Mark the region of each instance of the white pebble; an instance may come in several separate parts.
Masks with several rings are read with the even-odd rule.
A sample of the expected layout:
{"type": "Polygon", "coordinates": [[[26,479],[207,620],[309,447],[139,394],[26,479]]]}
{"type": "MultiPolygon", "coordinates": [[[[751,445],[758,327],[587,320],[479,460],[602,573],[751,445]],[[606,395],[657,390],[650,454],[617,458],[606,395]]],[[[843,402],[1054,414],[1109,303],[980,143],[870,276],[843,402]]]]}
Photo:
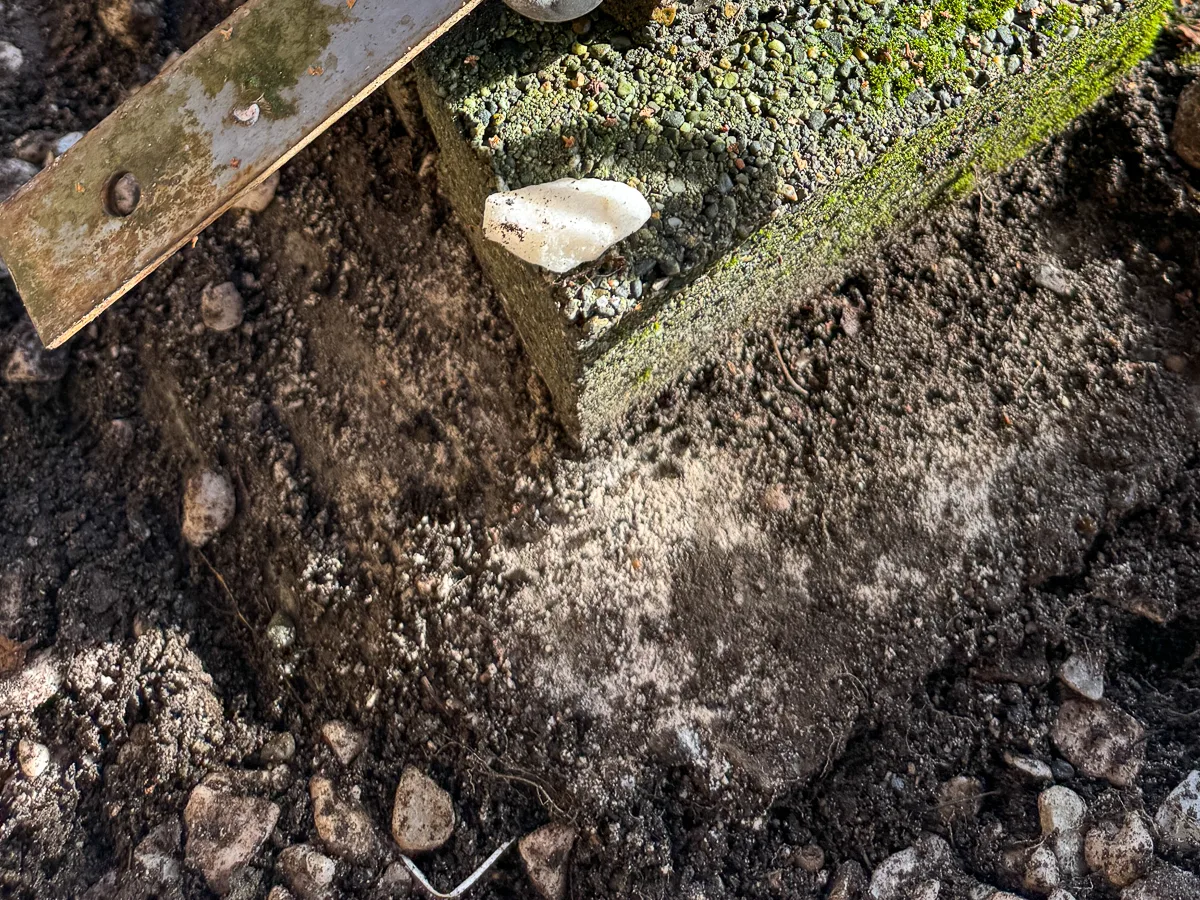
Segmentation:
{"type": "Polygon", "coordinates": [[[28,780],[34,780],[40,777],[48,768],[50,761],[49,749],[43,744],[26,739],[22,739],[18,742],[17,751],[17,762],[22,773],[28,780]]]}
{"type": "Polygon", "coordinates": [[[11,74],[15,75],[23,68],[24,59],[22,51],[16,46],[10,42],[6,41],[0,41],[0,71],[6,71],[11,74]]]}
{"type": "Polygon", "coordinates": [[[437,849],[448,840],[453,830],[455,818],[452,802],[447,792],[416,768],[408,767],[402,774],[396,790],[392,821],[392,835],[403,852],[411,854],[437,849]]]}
{"type": "Polygon", "coordinates": [[[214,285],[209,285],[204,288],[201,295],[201,314],[204,324],[213,331],[224,332],[232,330],[242,323],[244,316],[244,300],[232,281],[214,285]]]}
{"type": "Polygon", "coordinates": [[[494,194],[486,199],[482,232],[487,238],[498,243],[523,260],[557,273],[565,272],[582,263],[598,259],[612,246],[640,229],[651,216],[650,206],[639,191],[623,183],[596,179],[567,179],[494,194]]]}
{"type": "Polygon", "coordinates": [[[1182,851],[1189,851],[1200,847],[1200,771],[1193,770],[1168,795],[1156,812],[1155,821],[1161,840],[1169,847],[1182,851]]]}
{"type": "Polygon", "coordinates": [[[236,502],[233,486],[227,477],[214,471],[203,471],[189,478],[184,491],[182,534],[185,540],[194,547],[202,547],[230,524],[234,518],[236,502]]]}
{"type": "Polygon", "coordinates": [[[1114,887],[1123,887],[1131,884],[1147,873],[1153,860],[1154,843],[1149,830],[1141,815],[1135,812],[1127,813],[1120,829],[1112,823],[1104,823],[1088,832],[1084,846],[1085,858],[1089,869],[1101,872],[1114,887]]]}
{"type": "Polygon", "coordinates": [[[1104,688],[1104,667],[1102,659],[1094,655],[1077,653],[1068,658],[1063,664],[1059,672],[1060,679],[1067,687],[1086,698],[1095,701],[1102,699],[1104,688]]]}

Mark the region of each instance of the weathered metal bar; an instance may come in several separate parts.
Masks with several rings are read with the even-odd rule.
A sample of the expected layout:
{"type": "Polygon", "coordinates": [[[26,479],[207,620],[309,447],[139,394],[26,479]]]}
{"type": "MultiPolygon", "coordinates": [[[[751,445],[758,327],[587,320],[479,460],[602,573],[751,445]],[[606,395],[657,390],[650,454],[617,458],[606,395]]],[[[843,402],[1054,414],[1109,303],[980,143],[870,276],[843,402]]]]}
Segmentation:
{"type": "Polygon", "coordinates": [[[478,4],[478,0],[251,0],[167,68],[0,208],[0,250],[42,340],[50,347],[59,345],[103,311],[226,210],[239,194],[267,177],[478,4]]]}

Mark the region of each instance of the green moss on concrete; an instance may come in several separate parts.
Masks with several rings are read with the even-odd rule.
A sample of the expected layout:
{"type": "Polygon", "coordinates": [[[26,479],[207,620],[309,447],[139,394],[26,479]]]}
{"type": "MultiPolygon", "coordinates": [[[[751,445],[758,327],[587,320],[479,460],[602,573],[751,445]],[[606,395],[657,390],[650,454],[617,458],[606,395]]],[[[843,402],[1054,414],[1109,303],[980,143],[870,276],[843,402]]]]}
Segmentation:
{"type": "Polygon", "coordinates": [[[793,303],[890,224],[911,218],[943,198],[965,195],[983,177],[1063,125],[1105,92],[1151,46],[1165,3],[1149,0],[1107,16],[1095,8],[941,0],[931,6],[861,2],[854,23],[810,9],[788,43],[761,21],[735,23],[727,45],[719,33],[683,51],[668,28],[652,31],[645,48],[630,46],[600,18],[582,55],[576,34],[519,22],[494,9],[444,39],[419,78],[424,102],[444,151],[445,185],[567,420],[590,432],[659,390],[719,338],[767,311],[793,303]],[[596,264],[554,280],[481,239],[477,226],[484,197],[496,188],[534,183],[566,175],[619,178],[643,190],[657,214],[648,227],[596,264]],[[1022,37],[1000,55],[1008,20],[1022,37]],[[492,57],[478,54],[491,34],[492,57]],[[729,74],[737,75],[736,89],[724,88],[729,74]],[[982,29],[977,53],[972,29],[982,29]]]}

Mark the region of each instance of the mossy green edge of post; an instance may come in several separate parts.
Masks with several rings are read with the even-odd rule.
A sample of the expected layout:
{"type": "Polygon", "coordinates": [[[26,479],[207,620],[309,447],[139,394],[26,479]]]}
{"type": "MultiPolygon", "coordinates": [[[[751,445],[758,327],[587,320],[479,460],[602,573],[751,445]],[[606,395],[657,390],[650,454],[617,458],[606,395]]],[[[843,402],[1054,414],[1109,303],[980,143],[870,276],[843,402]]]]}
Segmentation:
{"type": "Polygon", "coordinates": [[[793,305],[888,228],[907,223],[932,206],[967,193],[979,179],[997,171],[1064,126],[1107,93],[1152,47],[1170,4],[1164,0],[1146,0],[1083,31],[1071,41],[1058,40],[1034,71],[1001,80],[882,154],[865,171],[804,202],[790,206],[684,288],[648,300],[595,340],[584,339],[579,328],[564,322],[552,279],[483,238],[480,225],[485,197],[496,189],[496,174],[467,142],[426,69],[418,68],[418,85],[428,118],[442,150],[443,185],[525,345],[543,377],[568,430],[586,437],[619,421],[629,409],[652,400],[674,378],[703,358],[719,339],[793,305]]]}

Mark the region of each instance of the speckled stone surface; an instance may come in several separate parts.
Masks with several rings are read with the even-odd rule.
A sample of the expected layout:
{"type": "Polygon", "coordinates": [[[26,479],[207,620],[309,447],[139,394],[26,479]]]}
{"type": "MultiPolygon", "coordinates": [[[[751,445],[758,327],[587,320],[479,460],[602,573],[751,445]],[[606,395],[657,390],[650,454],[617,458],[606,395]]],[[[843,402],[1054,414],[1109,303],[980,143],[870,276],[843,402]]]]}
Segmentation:
{"type": "Polygon", "coordinates": [[[968,191],[977,178],[1010,161],[1094,102],[1149,49],[1161,21],[1162,0],[1097,5],[1039,0],[937,0],[933,4],[892,0],[841,0],[835,3],[750,0],[652,7],[644,26],[631,28],[600,10],[574,23],[550,25],[524,20],[498,3],[485,5],[420,58],[418,82],[423,103],[443,152],[443,184],[569,428],[586,435],[609,424],[656,392],[727,333],[799,300],[892,223],[909,220],[936,201],[968,191]],[[568,176],[618,179],[641,190],[655,212],[649,224],[598,261],[555,278],[521,262],[483,239],[478,228],[486,194],[568,176]]]}

